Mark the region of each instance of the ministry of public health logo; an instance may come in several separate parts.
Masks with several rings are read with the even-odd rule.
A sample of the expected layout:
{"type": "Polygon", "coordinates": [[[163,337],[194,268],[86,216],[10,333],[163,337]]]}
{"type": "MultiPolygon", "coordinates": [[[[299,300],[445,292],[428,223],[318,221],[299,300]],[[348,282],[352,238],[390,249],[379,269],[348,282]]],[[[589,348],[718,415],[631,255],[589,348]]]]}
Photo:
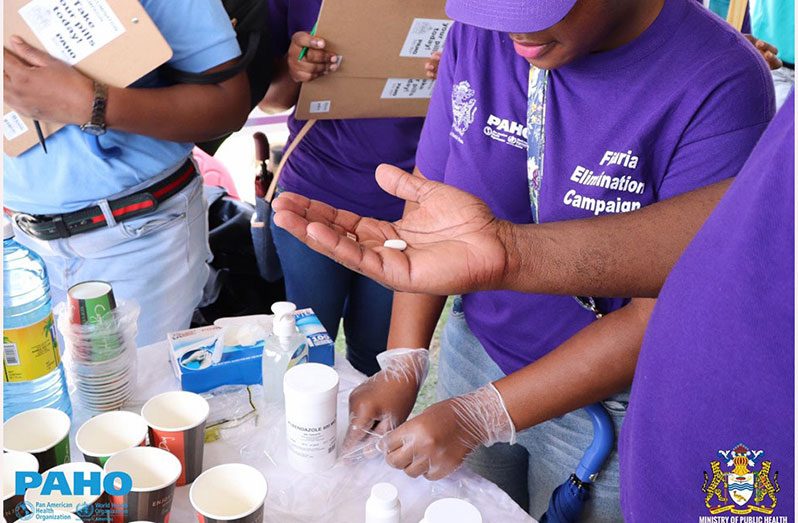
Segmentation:
{"type": "Polygon", "coordinates": [[[752,450],[743,444],[739,444],[731,450],[718,450],[719,461],[710,461],[711,474],[705,471],[702,491],[706,494],[705,504],[712,515],[728,512],[738,515],[745,515],[754,512],[768,515],[772,514],[777,504],[777,494],[780,489],[778,482],[778,471],[773,472],[771,477],[772,461],[761,461],[764,455],[764,450],[752,450]],[[728,470],[722,470],[722,466],[728,470]]]}
{"type": "Polygon", "coordinates": [[[476,108],[475,92],[471,87],[469,81],[462,81],[452,87],[452,106],[453,116],[452,129],[462,137],[474,121],[475,117],[476,108]]]}

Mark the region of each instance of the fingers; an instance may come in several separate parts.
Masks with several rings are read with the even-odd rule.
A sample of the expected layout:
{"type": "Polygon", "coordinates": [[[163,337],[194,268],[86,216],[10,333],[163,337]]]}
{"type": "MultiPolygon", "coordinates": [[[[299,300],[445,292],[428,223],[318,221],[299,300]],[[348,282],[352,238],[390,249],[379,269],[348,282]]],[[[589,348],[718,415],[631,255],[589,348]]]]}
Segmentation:
{"type": "Polygon", "coordinates": [[[297,32],[292,37],[292,41],[288,55],[288,63],[291,76],[297,82],[309,81],[329,72],[337,70],[340,62],[340,57],[325,50],[326,42],[322,38],[313,36],[306,32],[297,32]],[[302,49],[307,49],[303,54],[302,49]]]}
{"type": "Polygon", "coordinates": [[[300,31],[293,34],[291,40],[292,45],[300,47],[307,47],[311,49],[324,49],[326,43],[324,39],[310,34],[310,32],[300,31]]]}
{"type": "Polygon", "coordinates": [[[436,79],[437,77],[438,68],[442,53],[441,51],[435,51],[425,65],[426,76],[431,79],[436,79]]]}
{"type": "Polygon", "coordinates": [[[29,65],[41,67],[47,65],[52,59],[48,54],[33,47],[24,41],[21,37],[15,35],[10,38],[13,51],[24,61],[29,65]]]}
{"type": "Polygon", "coordinates": [[[386,164],[381,164],[376,171],[376,179],[381,188],[388,193],[402,199],[415,203],[420,203],[423,195],[429,192],[430,185],[435,183],[410,174],[394,166],[386,164]]]}

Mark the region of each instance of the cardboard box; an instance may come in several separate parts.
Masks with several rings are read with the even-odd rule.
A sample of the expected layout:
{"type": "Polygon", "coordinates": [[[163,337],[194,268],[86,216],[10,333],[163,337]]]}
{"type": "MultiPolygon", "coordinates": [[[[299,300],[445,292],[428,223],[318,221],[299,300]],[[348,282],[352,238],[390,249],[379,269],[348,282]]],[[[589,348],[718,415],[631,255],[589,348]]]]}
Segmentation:
{"type": "MultiPolygon", "coordinates": [[[[224,345],[225,328],[217,325],[213,325],[168,334],[167,339],[170,346],[170,362],[183,390],[199,393],[221,386],[234,384],[245,385],[262,384],[262,358],[265,339],[253,345],[242,345],[228,346],[224,345]]],[[[312,361],[334,366],[334,343],[311,308],[295,312],[298,329],[306,336],[308,342],[306,348],[293,356],[291,365],[312,361]]]]}
{"type": "Polygon", "coordinates": [[[310,362],[321,363],[333,367],[335,359],[335,351],[334,342],[329,335],[312,309],[308,308],[296,311],[295,316],[298,329],[308,339],[308,354],[310,362]]]}
{"type": "Polygon", "coordinates": [[[445,14],[445,0],[374,0],[367,2],[356,0],[325,0],[321,9],[316,33],[327,42],[326,49],[342,57],[338,71],[303,84],[296,110],[297,119],[331,119],[397,117],[420,117],[426,114],[434,82],[426,78],[425,64],[434,52],[441,50],[453,22],[445,14]]]}

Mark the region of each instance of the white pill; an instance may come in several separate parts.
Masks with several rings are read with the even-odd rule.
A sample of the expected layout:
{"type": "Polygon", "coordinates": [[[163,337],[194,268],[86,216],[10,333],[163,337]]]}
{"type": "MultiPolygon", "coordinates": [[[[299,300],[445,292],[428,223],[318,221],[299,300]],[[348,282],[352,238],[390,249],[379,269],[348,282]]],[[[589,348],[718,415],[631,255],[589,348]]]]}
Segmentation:
{"type": "Polygon", "coordinates": [[[404,240],[398,239],[389,239],[384,242],[384,247],[397,250],[403,251],[407,248],[407,244],[404,240]]]}

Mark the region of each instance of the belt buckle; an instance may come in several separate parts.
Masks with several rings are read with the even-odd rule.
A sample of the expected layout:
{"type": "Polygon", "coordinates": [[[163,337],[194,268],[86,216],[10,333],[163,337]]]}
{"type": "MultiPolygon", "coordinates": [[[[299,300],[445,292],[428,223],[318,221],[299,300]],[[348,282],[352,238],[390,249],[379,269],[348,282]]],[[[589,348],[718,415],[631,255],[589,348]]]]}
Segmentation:
{"type": "Polygon", "coordinates": [[[23,230],[27,231],[31,225],[34,225],[40,222],[35,216],[27,213],[17,212],[13,213],[13,218],[18,227],[23,230]]]}
{"type": "Polygon", "coordinates": [[[63,215],[55,215],[45,220],[27,213],[15,213],[14,218],[18,227],[30,235],[43,240],[50,240],[70,237],[71,233],[66,223],[64,222],[63,215]]]}

